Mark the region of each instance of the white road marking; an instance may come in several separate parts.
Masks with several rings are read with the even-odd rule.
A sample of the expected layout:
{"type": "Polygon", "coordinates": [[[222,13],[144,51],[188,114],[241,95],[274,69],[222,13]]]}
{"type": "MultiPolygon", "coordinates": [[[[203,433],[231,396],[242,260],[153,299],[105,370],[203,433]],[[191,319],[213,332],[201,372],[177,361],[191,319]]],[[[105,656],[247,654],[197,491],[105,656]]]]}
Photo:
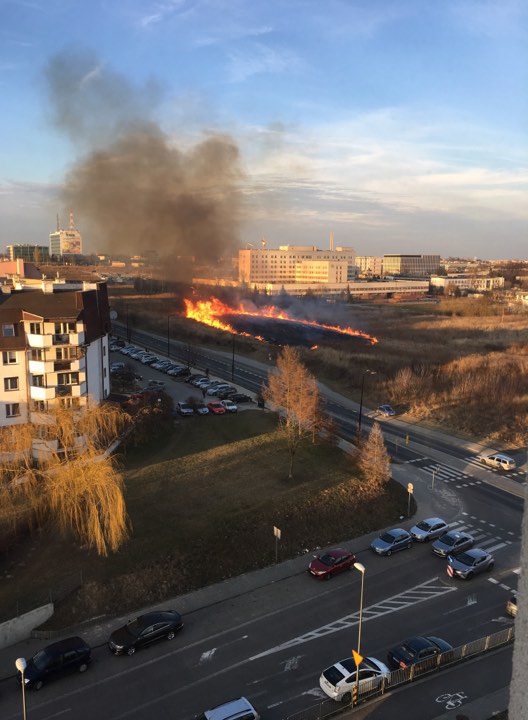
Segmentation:
{"type": "Polygon", "coordinates": [[[216,651],[216,648],[214,648],[211,650],[206,651],[201,654],[199,662],[200,664],[204,662],[210,661],[213,657],[216,651]]]}
{"type": "Polygon", "coordinates": [[[284,670],[285,672],[296,669],[298,667],[300,659],[304,656],[300,655],[298,656],[294,656],[290,658],[284,662],[284,670]]]}

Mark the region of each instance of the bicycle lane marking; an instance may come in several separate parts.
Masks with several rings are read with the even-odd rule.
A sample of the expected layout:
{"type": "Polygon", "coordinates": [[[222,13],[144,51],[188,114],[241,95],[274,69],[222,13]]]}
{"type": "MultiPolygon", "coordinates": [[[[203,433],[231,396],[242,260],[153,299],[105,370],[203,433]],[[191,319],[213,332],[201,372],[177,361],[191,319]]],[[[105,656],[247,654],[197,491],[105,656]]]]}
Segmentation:
{"type": "MultiPolygon", "coordinates": [[[[433,598],[438,597],[457,590],[456,587],[442,584],[437,577],[363,609],[363,622],[371,620],[409,607],[433,598]]],[[[249,662],[305,643],[356,625],[359,623],[359,611],[357,611],[288,641],[249,658],[249,662]]]]}

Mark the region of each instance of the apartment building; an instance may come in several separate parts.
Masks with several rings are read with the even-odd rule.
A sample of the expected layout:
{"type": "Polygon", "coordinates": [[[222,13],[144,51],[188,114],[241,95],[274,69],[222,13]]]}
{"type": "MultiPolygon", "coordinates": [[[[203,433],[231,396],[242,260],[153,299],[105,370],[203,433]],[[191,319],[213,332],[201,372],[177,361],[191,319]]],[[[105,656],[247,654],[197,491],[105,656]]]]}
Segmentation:
{"type": "Polygon", "coordinates": [[[11,285],[1,285],[0,298],[0,427],[31,422],[37,424],[45,424],[45,414],[58,404],[67,407],[81,407],[89,402],[100,402],[110,394],[108,335],[110,331],[110,318],[106,283],[77,283],[77,289],[71,289],[71,285],[42,281],[38,290],[34,284],[27,288],[19,279],[17,289],[11,285]]]}
{"type": "Polygon", "coordinates": [[[495,277],[471,275],[459,275],[437,276],[432,275],[430,282],[432,287],[440,288],[455,287],[461,290],[469,290],[479,292],[488,292],[496,289],[500,289],[504,287],[504,277],[495,277]]]}
{"type": "Polygon", "coordinates": [[[356,256],[355,263],[358,270],[358,274],[363,277],[381,277],[383,273],[383,256],[356,256]]]}
{"type": "Polygon", "coordinates": [[[356,277],[355,252],[354,248],[338,247],[326,250],[321,250],[314,246],[290,246],[286,245],[273,249],[261,248],[240,249],[239,254],[239,282],[244,284],[251,285],[262,283],[286,283],[290,284],[310,282],[309,277],[342,272],[342,268],[346,266],[346,274],[342,281],[352,280],[356,277]],[[328,263],[337,265],[332,268],[328,263]],[[327,263],[326,266],[319,263],[327,263]]]}

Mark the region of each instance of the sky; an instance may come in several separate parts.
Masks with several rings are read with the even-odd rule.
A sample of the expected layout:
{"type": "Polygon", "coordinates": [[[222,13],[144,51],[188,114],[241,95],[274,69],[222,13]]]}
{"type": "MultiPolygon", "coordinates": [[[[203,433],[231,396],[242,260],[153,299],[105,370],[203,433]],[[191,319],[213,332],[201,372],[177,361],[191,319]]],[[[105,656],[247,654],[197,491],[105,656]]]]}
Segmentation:
{"type": "Polygon", "coordinates": [[[149,249],[158,235],[182,252],[188,235],[224,248],[294,244],[328,248],[331,232],[336,246],[353,246],[358,254],[429,253],[458,257],[528,259],[527,225],[528,213],[528,0],[150,0],[0,0],[0,252],[10,243],[47,244],[59,213],[64,227],[72,205],[86,253],[149,249]],[[116,165],[124,171],[107,186],[108,175],[116,165]],[[153,166],[159,149],[163,173],[153,166]],[[194,212],[185,214],[187,200],[194,212]]]}

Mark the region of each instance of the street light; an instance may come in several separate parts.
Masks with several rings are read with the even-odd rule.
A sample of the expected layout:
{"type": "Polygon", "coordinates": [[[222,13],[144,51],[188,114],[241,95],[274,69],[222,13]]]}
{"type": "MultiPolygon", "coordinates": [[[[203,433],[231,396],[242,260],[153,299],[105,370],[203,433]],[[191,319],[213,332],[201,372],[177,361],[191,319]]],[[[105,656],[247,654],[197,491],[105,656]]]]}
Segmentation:
{"type": "Polygon", "coordinates": [[[374,375],[377,373],[368,369],[363,372],[362,378],[360,400],[359,418],[358,420],[357,433],[359,437],[361,433],[362,421],[363,398],[365,379],[366,375],[374,375]]]}
{"type": "MultiPolygon", "coordinates": [[[[365,568],[361,563],[357,562],[352,566],[360,572],[362,577],[361,581],[360,600],[359,622],[358,627],[358,641],[357,652],[359,656],[361,653],[361,639],[362,625],[363,603],[364,586],[365,568]]],[[[357,663],[356,668],[356,699],[359,692],[359,669],[360,663],[357,663]]]]}
{"type": "Polygon", "coordinates": [[[231,379],[232,383],[234,381],[235,369],[235,333],[233,333],[232,336],[232,360],[231,375],[231,379]]]}
{"type": "Polygon", "coordinates": [[[21,657],[15,660],[15,664],[17,669],[21,674],[22,697],[23,709],[23,720],[26,720],[27,715],[26,714],[25,688],[25,679],[24,675],[27,665],[26,658],[21,657]]]}

